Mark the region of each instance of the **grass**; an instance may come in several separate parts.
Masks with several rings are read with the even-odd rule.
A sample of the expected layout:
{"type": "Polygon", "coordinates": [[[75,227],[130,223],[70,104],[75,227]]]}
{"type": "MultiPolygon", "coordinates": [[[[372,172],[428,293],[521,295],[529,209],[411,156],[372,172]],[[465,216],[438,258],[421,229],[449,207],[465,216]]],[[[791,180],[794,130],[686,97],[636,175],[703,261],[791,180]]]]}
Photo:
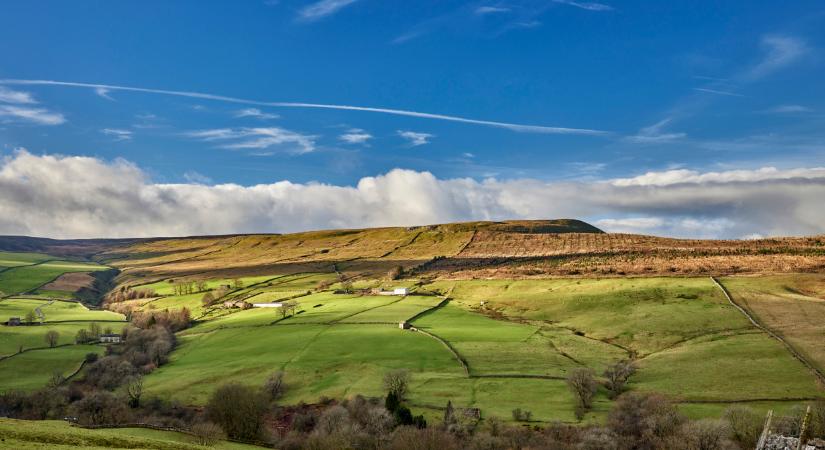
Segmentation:
{"type": "Polygon", "coordinates": [[[736,301],[746,308],[764,324],[783,337],[821,371],[825,373],[825,297],[825,277],[821,274],[801,274],[792,276],[787,275],[763,277],[729,277],[721,280],[736,301]]]}
{"type": "Polygon", "coordinates": [[[395,323],[407,320],[420,313],[436,306],[442,301],[442,298],[431,296],[408,296],[401,299],[394,297],[398,301],[394,303],[357,314],[347,319],[348,322],[390,322],[395,323]]]}
{"type": "Polygon", "coordinates": [[[316,401],[322,396],[337,398],[355,394],[378,395],[382,393],[381,380],[384,373],[393,368],[409,368],[417,379],[437,378],[461,375],[460,366],[438,342],[421,334],[381,325],[328,325],[310,324],[297,326],[280,325],[261,327],[246,327],[228,328],[200,334],[192,334],[182,337],[180,349],[173,353],[171,363],[162,367],[147,377],[147,390],[153,394],[168,395],[186,402],[203,403],[218,384],[232,380],[258,385],[273,371],[285,370],[290,388],[283,402],[316,401]]]}
{"type": "Polygon", "coordinates": [[[28,265],[48,260],[52,258],[48,255],[36,253],[0,252],[0,268],[5,267],[14,267],[28,265]]]}
{"type": "Polygon", "coordinates": [[[29,351],[1,360],[0,365],[0,391],[13,390],[34,390],[44,387],[55,372],[66,376],[75,371],[80,365],[86,354],[91,353],[102,354],[104,350],[102,346],[88,345],[72,345],[61,347],[29,351]]]}
{"type": "Polygon", "coordinates": [[[64,273],[73,272],[87,272],[107,269],[107,267],[92,263],[86,263],[70,261],[54,261],[45,263],[14,267],[4,271],[0,272],[0,291],[10,294],[18,294],[31,291],[53,280],[64,273]]]}
{"type": "MultiPolygon", "coordinates": [[[[0,434],[3,440],[0,444],[5,448],[48,449],[78,449],[138,448],[145,449],[194,450],[205,448],[195,444],[192,436],[181,433],[140,428],[122,428],[91,430],[73,426],[63,421],[30,421],[0,418],[0,434]]],[[[257,447],[224,441],[220,441],[210,448],[221,450],[252,449],[257,447]]]]}
{"type": "Polygon", "coordinates": [[[454,287],[451,295],[457,304],[469,309],[478,309],[482,300],[487,308],[511,318],[535,320],[578,331],[590,337],[630,348],[643,355],[666,348],[689,337],[715,332],[747,328],[750,324],[737,310],[729,305],[719,290],[706,278],[641,278],[612,279],[571,279],[511,281],[505,280],[444,282],[434,284],[436,288],[447,289],[454,287]]]}

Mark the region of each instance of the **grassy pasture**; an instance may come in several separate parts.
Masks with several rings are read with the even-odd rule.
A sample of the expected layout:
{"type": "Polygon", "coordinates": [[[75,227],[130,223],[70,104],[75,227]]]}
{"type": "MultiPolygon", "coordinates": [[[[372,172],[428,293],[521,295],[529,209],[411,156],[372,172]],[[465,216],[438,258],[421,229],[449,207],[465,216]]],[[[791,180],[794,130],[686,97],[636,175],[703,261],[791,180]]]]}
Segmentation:
{"type": "MultiPolygon", "coordinates": [[[[30,421],[0,418],[0,435],[4,437],[3,446],[8,448],[27,449],[90,449],[131,448],[167,450],[190,450],[203,449],[204,447],[196,445],[193,437],[182,433],[139,428],[125,428],[92,430],[72,426],[64,421],[30,421]]],[[[220,450],[253,449],[258,447],[219,440],[212,448],[220,450]]]]}
{"type": "Polygon", "coordinates": [[[8,269],[4,271],[0,272],[0,290],[8,294],[17,294],[27,292],[35,289],[51,281],[61,275],[68,272],[88,272],[108,269],[107,267],[92,263],[88,263],[69,261],[55,261],[36,264],[14,267],[8,269]]]}
{"type": "Polygon", "coordinates": [[[746,308],[764,324],[778,334],[782,336],[813,364],[825,373],[825,274],[800,274],[792,276],[785,275],[762,277],[729,277],[721,280],[736,301],[742,306],[746,308]]]}
{"type": "Polygon", "coordinates": [[[4,268],[21,266],[33,264],[51,259],[52,258],[48,255],[37,253],[28,253],[6,252],[0,251],[0,268],[4,268]]]}
{"type": "Polygon", "coordinates": [[[229,328],[200,334],[189,334],[182,337],[180,349],[173,353],[171,363],[162,367],[146,378],[149,392],[172,396],[186,402],[203,403],[217,384],[231,380],[260,385],[268,374],[276,370],[285,370],[290,388],[283,402],[316,401],[322,396],[337,398],[355,394],[376,395],[381,393],[381,378],[388,369],[405,367],[413,371],[417,380],[460,376],[462,372],[459,365],[437,341],[421,334],[381,325],[329,325],[311,324],[295,326],[283,325],[229,328]]]}
{"type": "Polygon", "coordinates": [[[395,323],[407,320],[420,313],[436,306],[442,301],[442,298],[433,296],[407,296],[394,303],[357,314],[347,319],[348,322],[391,322],[395,323]]]}
{"type": "Polygon", "coordinates": [[[71,345],[67,346],[45,349],[32,350],[3,359],[0,363],[0,390],[32,390],[44,387],[55,372],[65,376],[75,371],[88,353],[103,353],[104,347],[92,345],[71,345]]]}
{"type": "Polygon", "coordinates": [[[710,333],[749,328],[749,323],[737,310],[729,305],[719,290],[706,278],[627,278],[623,279],[570,279],[513,281],[509,280],[438,282],[432,288],[448,289],[454,287],[451,295],[457,304],[469,309],[479,309],[481,301],[485,301],[485,307],[496,311],[510,318],[535,320],[582,332],[587,336],[631,348],[641,356],[666,348],[687,338],[710,333]]]}

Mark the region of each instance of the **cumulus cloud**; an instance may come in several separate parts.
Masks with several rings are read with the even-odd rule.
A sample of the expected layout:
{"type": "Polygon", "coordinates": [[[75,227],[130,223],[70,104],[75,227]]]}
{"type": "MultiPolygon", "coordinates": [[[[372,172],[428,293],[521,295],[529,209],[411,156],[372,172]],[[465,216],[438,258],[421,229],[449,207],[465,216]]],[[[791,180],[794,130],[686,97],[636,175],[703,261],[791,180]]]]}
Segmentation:
{"type": "Polygon", "coordinates": [[[20,234],[56,237],[155,236],[293,231],[345,227],[402,226],[469,220],[533,219],[571,217],[592,221],[608,230],[692,237],[743,237],[755,234],[765,235],[818,234],[825,232],[825,211],[821,207],[825,192],[825,168],[785,170],[771,169],[709,173],[681,171],[616,180],[553,182],[525,179],[477,181],[469,178],[439,179],[430,173],[396,169],[382,175],[360,179],[354,186],[282,181],[251,186],[232,184],[209,185],[207,180],[193,175],[191,184],[155,184],[140,168],[124,160],[104,161],[95,158],[32,154],[21,149],[0,162],[0,234],[20,234]]]}
{"type": "Polygon", "coordinates": [[[339,139],[344,142],[351,144],[365,144],[374,137],[364,130],[357,128],[352,128],[347,131],[339,136],[339,139]]]}
{"type": "Polygon", "coordinates": [[[408,141],[409,145],[414,147],[424,145],[430,143],[430,139],[434,137],[434,135],[429,133],[417,132],[405,130],[398,130],[397,133],[398,135],[408,141]]]}
{"type": "Polygon", "coordinates": [[[202,130],[187,132],[184,136],[208,142],[216,141],[220,143],[217,147],[236,150],[241,149],[255,149],[260,150],[275,147],[293,153],[301,154],[315,151],[315,136],[305,135],[278,127],[259,127],[257,128],[226,128],[202,130]]]}

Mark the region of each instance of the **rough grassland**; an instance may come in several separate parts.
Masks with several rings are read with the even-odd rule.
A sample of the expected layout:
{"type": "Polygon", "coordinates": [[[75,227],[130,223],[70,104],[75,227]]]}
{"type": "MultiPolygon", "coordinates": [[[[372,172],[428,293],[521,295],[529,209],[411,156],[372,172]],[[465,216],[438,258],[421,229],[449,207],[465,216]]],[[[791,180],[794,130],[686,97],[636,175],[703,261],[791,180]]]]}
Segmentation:
{"type": "MultiPolygon", "coordinates": [[[[29,421],[0,418],[0,435],[4,439],[0,444],[3,448],[28,449],[95,449],[126,448],[184,450],[194,450],[205,448],[195,444],[192,436],[180,433],[139,428],[126,428],[91,430],[72,426],[63,421],[29,421]]],[[[211,447],[219,450],[252,449],[257,447],[223,441],[220,441],[211,447]]]]}
{"type": "Polygon", "coordinates": [[[802,274],[793,276],[786,276],[725,278],[722,281],[736,301],[751,312],[766,326],[783,337],[821,371],[825,373],[825,274],[802,274]]]}

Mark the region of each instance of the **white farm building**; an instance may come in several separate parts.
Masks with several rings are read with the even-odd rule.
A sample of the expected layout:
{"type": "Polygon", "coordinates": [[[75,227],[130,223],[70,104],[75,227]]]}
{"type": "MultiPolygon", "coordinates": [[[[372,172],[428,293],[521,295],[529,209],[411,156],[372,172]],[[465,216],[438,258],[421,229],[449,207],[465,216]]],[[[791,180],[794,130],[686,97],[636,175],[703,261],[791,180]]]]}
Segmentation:
{"type": "Polygon", "coordinates": [[[282,303],[278,302],[272,302],[268,303],[254,303],[251,305],[255,308],[279,308],[283,306],[282,303]]]}

